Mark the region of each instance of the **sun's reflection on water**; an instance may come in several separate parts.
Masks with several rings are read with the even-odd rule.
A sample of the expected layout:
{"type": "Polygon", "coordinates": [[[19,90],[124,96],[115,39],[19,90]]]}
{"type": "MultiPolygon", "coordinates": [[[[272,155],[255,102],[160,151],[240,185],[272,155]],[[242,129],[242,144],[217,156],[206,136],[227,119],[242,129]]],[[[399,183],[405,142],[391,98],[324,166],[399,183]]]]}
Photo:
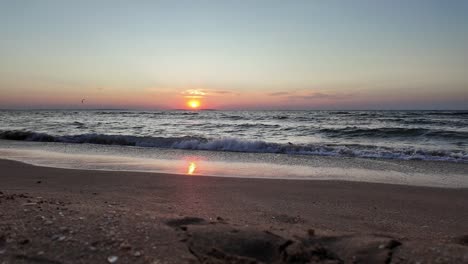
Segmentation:
{"type": "Polygon", "coordinates": [[[191,161],[193,162],[190,162],[188,167],[187,174],[189,175],[193,175],[197,167],[195,162],[191,161]]]}

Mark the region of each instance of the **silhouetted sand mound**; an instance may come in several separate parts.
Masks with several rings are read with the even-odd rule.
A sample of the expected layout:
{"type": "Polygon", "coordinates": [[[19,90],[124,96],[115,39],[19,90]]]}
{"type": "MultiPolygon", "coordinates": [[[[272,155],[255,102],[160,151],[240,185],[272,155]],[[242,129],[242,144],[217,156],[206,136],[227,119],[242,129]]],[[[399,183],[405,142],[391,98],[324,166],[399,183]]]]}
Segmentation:
{"type": "Polygon", "coordinates": [[[173,219],[166,222],[167,225],[173,227],[181,227],[187,225],[203,224],[207,222],[204,219],[196,217],[185,217],[183,218],[177,219],[173,219]]]}
{"type": "Polygon", "coordinates": [[[330,250],[339,254],[340,258],[347,262],[351,261],[357,263],[391,263],[394,252],[402,243],[390,237],[375,235],[355,235],[353,236],[323,237],[319,237],[312,239],[326,246],[330,250]]]}
{"type": "Polygon", "coordinates": [[[455,240],[456,243],[466,246],[468,246],[468,235],[462,235],[464,236],[457,237],[455,240]]]}
{"type": "Polygon", "coordinates": [[[251,229],[235,229],[227,225],[206,225],[202,226],[190,226],[186,229],[188,250],[202,263],[416,263],[468,263],[468,250],[462,246],[454,244],[430,245],[423,242],[410,241],[403,243],[391,237],[378,235],[354,235],[330,237],[322,237],[311,234],[300,237],[286,238],[270,232],[251,229]]]}
{"type": "Polygon", "coordinates": [[[189,250],[203,263],[255,263],[259,262],[270,263],[304,263],[312,261],[325,261],[328,263],[342,263],[339,259],[316,242],[306,243],[287,239],[269,232],[265,232],[254,230],[243,230],[229,229],[224,227],[220,228],[209,227],[211,228],[196,228],[190,232],[190,238],[188,241],[189,250]]]}

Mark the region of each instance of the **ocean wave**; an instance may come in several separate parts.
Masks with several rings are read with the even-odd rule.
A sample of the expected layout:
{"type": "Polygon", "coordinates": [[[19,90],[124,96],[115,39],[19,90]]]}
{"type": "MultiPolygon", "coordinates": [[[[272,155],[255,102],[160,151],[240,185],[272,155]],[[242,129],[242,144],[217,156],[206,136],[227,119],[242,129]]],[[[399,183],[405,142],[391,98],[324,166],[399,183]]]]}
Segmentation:
{"type": "Polygon", "coordinates": [[[391,137],[393,138],[414,137],[423,136],[429,138],[437,138],[460,139],[468,139],[468,132],[460,131],[455,131],[441,130],[421,128],[406,128],[396,127],[374,128],[345,127],[347,128],[331,129],[327,128],[318,130],[319,132],[329,137],[336,137],[353,138],[357,137],[376,138],[387,138],[391,137]]]}
{"type": "Polygon", "coordinates": [[[278,120],[282,120],[290,118],[288,117],[290,116],[282,115],[276,115],[278,116],[274,116],[270,119],[278,120]]]}
{"type": "Polygon", "coordinates": [[[243,124],[239,124],[235,125],[236,127],[245,129],[250,128],[280,128],[281,126],[277,124],[273,124],[255,123],[241,123],[243,124]]]}
{"type": "Polygon", "coordinates": [[[233,120],[245,120],[246,118],[242,116],[238,115],[233,115],[223,114],[218,117],[222,119],[233,120]]]}
{"type": "Polygon", "coordinates": [[[122,135],[88,134],[57,136],[37,132],[17,130],[9,130],[5,131],[0,131],[0,139],[47,142],[81,143],[130,146],[198,150],[259,153],[273,153],[299,155],[337,156],[348,157],[379,158],[411,160],[435,160],[468,163],[468,152],[460,150],[432,150],[407,147],[403,148],[395,148],[365,145],[302,144],[294,144],[290,143],[284,144],[267,142],[258,140],[248,140],[233,138],[228,138],[212,139],[201,137],[145,137],[122,135]]]}
{"type": "Polygon", "coordinates": [[[345,111],[331,111],[330,114],[333,115],[345,115],[352,114],[351,112],[345,111]]]}
{"type": "Polygon", "coordinates": [[[468,116],[468,111],[455,111],[447,112],[443,111],[437,112],[437,111],[435,112],[428,112],[427,114],[431,115],[448,116],[468,116]]]}

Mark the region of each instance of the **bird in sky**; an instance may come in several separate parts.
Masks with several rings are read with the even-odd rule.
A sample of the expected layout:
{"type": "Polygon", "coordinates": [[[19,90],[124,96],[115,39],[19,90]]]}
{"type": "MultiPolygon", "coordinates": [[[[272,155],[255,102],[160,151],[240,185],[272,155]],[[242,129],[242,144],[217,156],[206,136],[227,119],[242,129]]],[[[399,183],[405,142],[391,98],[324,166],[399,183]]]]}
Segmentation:
{"type": "Polygon", "coordinates": [[[85,99],[83,99],[82,98],[81,103],[84,104],[85,99]]]}

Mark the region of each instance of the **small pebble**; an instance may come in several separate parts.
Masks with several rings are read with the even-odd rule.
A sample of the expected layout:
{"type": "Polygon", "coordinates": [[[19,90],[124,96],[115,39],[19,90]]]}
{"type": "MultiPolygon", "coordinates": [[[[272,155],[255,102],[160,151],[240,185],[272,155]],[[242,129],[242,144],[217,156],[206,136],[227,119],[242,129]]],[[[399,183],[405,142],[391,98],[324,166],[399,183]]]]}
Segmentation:
{"type": "Polygon", "coordinates": [[[22,239],[24,240],[20,240],[19,243],[19,244],[24,245],[29,243],[31,241],[28,239],[22,239]]]}
{"type": "Polygon", "coordinates": [[[138,257],[142,256],[141,255],[141,252],[139,251],[135,251],[133,255],[133,256],[138,257]]]}
{"type": "Polygon", "coordinates": [[[124,250],[128,250],[132,248],[131,247],[130,244],[129,244],[125,242],[124,242],[120,244],[120,248],[124,250]]]}
{"type": "Polygon", "coordinates": [[[109,263],[116,263],[118,261],[118,257],[116,256],[109,256],[107,259],[109,263]]]}

